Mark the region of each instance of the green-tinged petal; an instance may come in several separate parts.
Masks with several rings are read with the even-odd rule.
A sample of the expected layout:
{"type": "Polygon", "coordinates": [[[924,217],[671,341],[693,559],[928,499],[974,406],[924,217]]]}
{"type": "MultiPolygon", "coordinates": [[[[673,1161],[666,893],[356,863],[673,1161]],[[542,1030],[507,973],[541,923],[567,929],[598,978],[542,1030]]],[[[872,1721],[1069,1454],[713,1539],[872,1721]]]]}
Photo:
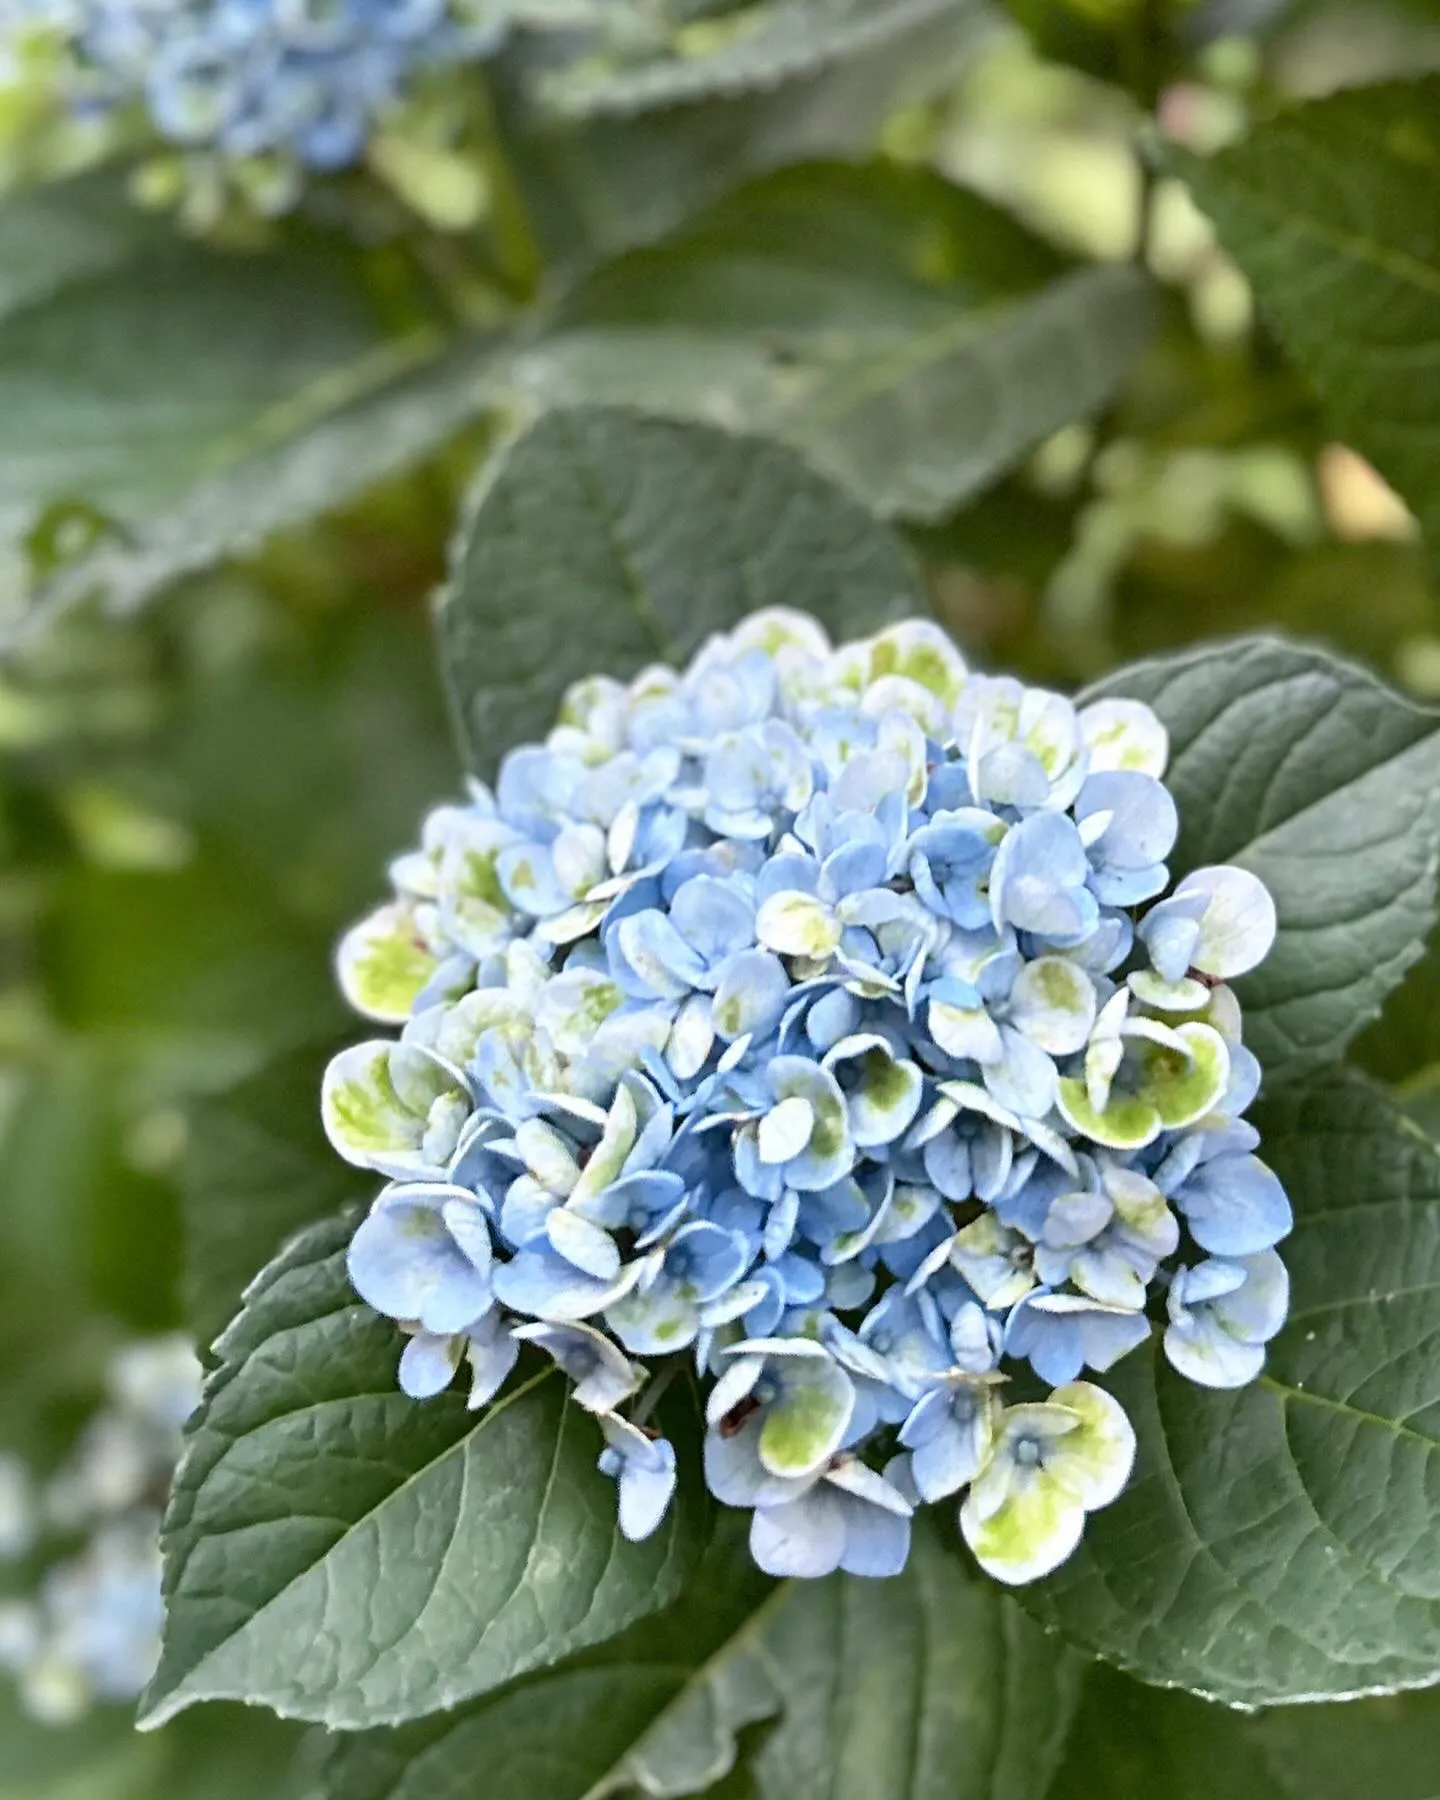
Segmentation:
{"type": "Polygon", "coordinates": [[[1031,689],[1022,704],[1020,722],[1023,732],[1022,742],[1038,759],[1053,781],[1074,762],[1078,745],[1078,734],[1076,718],[1070,702],[1058,695],[1031,689]]]}
{"type": "Polygon", "coordinates": [[[760,908],[756,922],[756,937],[762,946],[783,955],[824,959],[839,945],[842,929],[840,923],[829,907],[815,896],[799,891],[783,891],[771,896],[760,908]]]}
{"type": "MultiPolygon", "coordinates": [[[[942,739],[947,733],[948,709],[942,700],[927,687],[903,675],[892,674],[883,676],[869,684],[861,697],[861,710],[867,716],[905,723],[918,739],[942,739]]],[[[898,749],[912,771],[907,783],[907,793],[923,798],[924,782],[916,784],[913,779],[914,759],[906,745],[891,742],[884,747],[898,749]]]]}
{"type": "Polygon", "coordinates": [[[1015,980],[1010,999],[1010,1021],[1034,1043],[1053,1056],[1071,1055],[1085,1046],[1096,1017],[1097,1005],[1095,987],[1089,976],[1075,964],[1060,956],[1042,956],[1026,965],[1015,980]]]}
{"type": "Polygon", "coordinates": [[[1121,1494],[1129,1479],[1136,1452],[1136,1434],[1122,1406],[1112,1395],[1092,1383],[1077,1381],[1055,1389],[1049,1403],[1073,1413],[1079,1421],[1077,1429],[1056,1441],[1046,1455],[1045,1470],[1087,1510],[1092,1511],[1110,1504],[1121,1494]]]}
{"type": "Polygon", "coordinates": [[[563,945],[577,941],[591,932],[604,916],[607,908],[603,902],[586,902],[570,907],[561,913],[539,923],[535,928],[536,936],[556,945],[563,945]]]}
{"type": "Polygon", "coordinates": [[[538,1118],[522,1122],[515,1132],[516,1144],[532,1177],[549,1193],[564,1197],[574,1192],[580,1179],[581,1169],[567,1139],[551,1126],[538,1118]]]}
{"type": "Polygon", "coordinates": [[[928,1027],[935,1042],[948,1056],[993,1064],[1002,1058],[1004,1045],[997,1027],[985,1008],[965,1008],[932,998],[928,1010],[928,1027]]]}
{"type": "Polygon", "coordinates": [[[785,649],[794,649],[818,659],[829,658],[831,645],[823,626],[808,614],[782,606],[771,606],[752,613],[734,629],[732,640],[737,650],[760,649],[773,658],[785,649]]]}
{"type": "Polygon", "coordinates": [[[1084,708],[1079,715],[1080,731],[1090,753],[1091,772],[1133,770],[1161,779],[1167,766],[1169,750],[1167,730],[1153,711],[1142,702],[1126,699],[1103,699],[1084,708]]]}
{"type": "Polygon", "coordinates": [[[850,1127],[856,1143],[864,1147],[892,1143],[916,1117],[923,1090],[923,1074],[917,1065],[906,1060],[897,1060],[886,1044],[880,1043],[845,1061],[846,1072],[858,1071],[859,1083],[848,1087],[847,1096],[850,1127]]]}
{"type": "Polygon", "coordinates": [[[577,1057],[587,1049],[602,1024],[621,1003],[623,997],[619,986],[598,971],[578,968],[555,977],[541,994],[536,1019],[561,1055],[577,1057]]]}
{"type": "Polygon", "coordinates": [[[337,952],[337,974],[343,994],[354,1010],[380,1023],[401,1024],[407,1020],[417,997],[434,975],[441,962],[418,931],[413,909],[403,901],[382,907],[352,928],[342,939],[337,952]]]}
{"type": "Polygon", "coordinates": [[[1211,990],[1203,983],[1188,977],[1173,983],[1167,981],[1153,970],[1136,970],[1127,977],[1127,984],[1134,995],[1144,1005],[1162,1013],[1183,1015],[1201,1012],[1210,1004],[1211,990]]]}
{"type": "Polygon", "coordinates": [[[960,1230],[952,1242],[950,1259],[988,1310],[1003,1311],[1023,1298],[1038,1283],[1026,1255],[1022,1255],[1022,1240],[1001,1223],[992,1212],[987,1211],[960,1230]]]}
{"type": "Polygon", "coordinates": [[[1080,1501],[1040,1466],[1012,1469],[1007,1496],[989,1516],[981,1516],[973,1490],[960,1509],[961,1532],[983,1570],[1006,1585],[1020,1585],[1039,1579],[1061,1565],[1076,1549],[1083,1533],[1086,1510],[1080,1501]]]}
{"type": "Polygon", "coordinates": [[[956,1080],[941,1082],[937,1092],[958,1111],[973,1111],[1015,1132],[1022,1132],[1024,1128],[1019,1118],[1009,1109],[1003,1106],[982,1087],[974,1083],[956,1080]]]}
{"type": "Polygon", "coordinates": [[[1209,1003],[1200,1021],[1210,1026],[1231,1044],[1240,1044],[1243,1040],[1243,1016],[1238,997],[1232,987],[1223,983],[1210,991],[1209,1003]]]}
{"type": "Polygon", "coordinates": [[[576,1203],[595,1197],[618,1178],[638,1135],[638,1117],[634,1097],[624,1084],[617,1088],[602,1136],[586,1164],[573,1192],[576,1203]]]}
{"type": "Polygon", "coordinates": [[[1086,1052],[1084,1064],[1084,1086],[1091,1108],[1102,1112],[1108,1103],[1113,1083],[1124,1057],[1124,1044],[1118,1036],[1099,1035],[1098,1029],[1086,1052]]]}
{"type": "Polygon", "coordinates": [[[1093,1106],[1084,1081],[1064,1076],[1058,1083],[1057,1104],[1062,1116],[1073,1129],[1094,1142],[1110,1147],[1124,1149],[1140,1148],[1152,1142],[1163,1128],[1160,1114],[1148,1098],[1119,1094],[1112,1089],[1107,1105],[1102,1109],[1093,1106]]]}
{"type": "Polygon", "coordinates": [[[428,1047],[403,1038],[392,1047],[389,1065],[389,1077],[400,1103],[418,1117],[424,1118],[436,1101],[462,1092],[459,1074],[428,1047]]]}
{"type": "Polygon", "coordinates": [[[885,629],[857,649],[868,654],[864,677],[867,683],[885,676],[901,676],[932,692],[949,708],[954,708],[968,673],[963,657],[941,628],[927,620],[909,620],[885,629]]]}
{"type": "Polygon", "coordinates": [[[781,1392],[767,1409],[758,1444],[759,1458],[769,1472],[780,1477],[800,1478],[818,1471],[839,1447],[854,1408],[854,1389],[845,1372],[829,1359],[794,1359],[785,1370],[781,1392]]]}
{"type": "Polygon", "coordinates": [[[322,1084],[322,1115],[326,1133],[339,1155],[357,1167],[372,1167],[376,1158],[416,1152],[424,1135],[425,1115],[407,1105],[395,1088],[390,1064],[396,1045],[387,1041],[372,1041],[352,1047],[338,1054],[328,1065],[322,1084]]]}
{"type": "Polygon", "coordinates": [[[1195,1122],[1213,1109],[1225,1092],[1229,1081],[1230,1059],[1226,1041],[1210,1026],[1188,1022],[1176,1028],[1175,1036],[1183,1041],[1183,1051],[1143,1040],[1132,1041],[1129,1053],[1141,1069],[1136,1098],[1150,1103],[1164,1129],[1177,1129],[1195,1122]]]}
{"type": "MultiPolygon", "coordinates": [[[[452,1005],[436,1010],[433,1017],[427,1012],[425,1041],[449,1063],[461,1068],[472,1059],[481,1034],[496,1028],[520,1028],[534,1035],[529,1008],[516,996],[503,988],[487,988],[472,991],[452,1005]]],[[[418,1021],[412,1032],[420,1028],[418,1021]]]]}

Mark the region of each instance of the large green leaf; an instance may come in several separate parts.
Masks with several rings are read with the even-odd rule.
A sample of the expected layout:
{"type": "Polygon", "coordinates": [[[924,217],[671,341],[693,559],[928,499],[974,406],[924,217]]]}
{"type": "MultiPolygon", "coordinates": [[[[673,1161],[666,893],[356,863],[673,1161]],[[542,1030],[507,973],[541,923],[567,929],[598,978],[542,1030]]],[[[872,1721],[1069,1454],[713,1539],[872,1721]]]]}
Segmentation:
{"type": "Polygon", "coordinates": [[[257,1269],[269,1262],[291,1233],[363,1196],[363,1180],[334,1154],[321,1126],[318,1097],[323,1067],[337,1044],[329,1040],[280,1057],[228,1092],[196,1101],[189,1110],[189,1143],[182,1180],[186,1247],[186,1309],[189,1326],[202,1346],[210,1343],[239,1307],[243,1292],[257,1269]]]}
{"type": "Polygon", "coordinates": [[[731,625],[754,608],[779,604],[811,611],[838,634],[859,634],[925,609],[917,577],[904,548],[860,507],[781,446],[613,409],[587,408],[544,416],[484,480],[456,548],[452,577],[438,613],[443,669],[472,764],[488,772],[507,749],[546,732],[570,683],[595,671],[625,678],[649,662],[685,660],[711,632],[731,625]]]}
{"type": "Polygon", "coordinates": [[[171,582],[235,555],[255,552],[273,534],[334,511],[389,478],[421,463],[478,417],[495,396],[491,369],[494,341],[488,334],[464,339],[446,349],[429,336],[420,335],[360,358],[298,401],[293,414],[282,410],[249,448],[237,443],[219,453],[173,501],[107,540],[75,567],[65,570],[44,589],[26,628],[35,628],[88,593],[98,592],[112,612],[130,612],[171,582]]]}
{"type": "Polygon", "coordinates": [[[368,314],[361,268],[351,254],[311,246],[265,255],[230,255],[180,242],[94,180],[13,201],[0,212],[0,252],[9,252],[0,286],[0,628],[9,637],[34,631],[79,598],[98,590],[117,610],[131,609],[162,585],[329,510],[422,459],[483,409],[490,341],[482,336],[453,344],[424,329],[388,340],[368,314]],[[20,553],[21,541],[49,508],[81,502],[114,525],[90,555],[35,587],[20,553]]]}
{"type": "Polygon", "coordinates": [[[707,1558],[696,1581],[676,1608],[590,1657],[448,1716],[390,1733],[367,1733],[334,1744],[310,1800],[582,1800],[587,1796],[636,1791],[657,1800],[710,1791],[736,1764],[738,1730],[764,1720],[768,1727],[742,1773],[759,1800],[1034,1800],[1055,1769],[1079,1684],[1081,1662],[1031,1626],[1005,1596],[965,1575],[927,1520],[919,1529],[907,1574],[895,1580],[770,1584],[749,1563],[742,1533],[727,1533],[727,1552],[707,1558]]]}
{"type": "Polygon", "coordinates": [[[1408,1082],[1440,1066],[1440,934],[1434,934],[1421,960],[1409,971],[1402,987],[1390,998],[1380,1018],[1364,1032],[1355,1045],[1355,1057],[1374,1075],[1391,1082],[1408,1082]]]}
{"type": "Polygon", "coordinates": [[[76,282],[131,261],[144,246],[158,244],[172,233],[171,223],[128,203],[121,183],[109,172],[11,192],[0,206],[0,317],[42,300],[76,282]]]}
{"type": "Polygon", "coordinates": [[[552,1373],[525,1374],[483,1411],[470,1413],[457,1393],[421,1405],[394,1385],[399,1333],[355,1299],[344,1270],[350,1223],[340,1218],[311,1227],[256,1280],[242,1312],[216,1346],[221,1365],[190,1428],[164,1532],[168,1613],[164,1656],[146,1702],[146,1723],[156,1726],[198,1700],[224,1698],[267,1704],[279,1713],[349,1729],[402,1721],[450,1706],[608,1636],[673,1598],[699,1553],[707,1518],[687,1475],[665,1527],[641,1546],[619,1535],[612,1484],[594,1468],[600,1434],[552,1373]]]}
{"type": "Polygon", "coordinates": [[[1440,1793],[1440,1693],[1416,1694],[1323,1707],[1287,1707],[1250,1717],[1185,1695],[1142,1687],[1112,1670],[1096,1667],[1087,1681],[1061,1771],[1046,1800],[1244,1800],[1354,1800],[1383,1795],[1386,1800],[1435,1800],[1440,1793]]]}
{"type": "Polygon", "coordinates": [[[1384,1795],[1386,1800],[1436,1800],[1440,1793],[1440,1694],[1433,1691],[1316,1710],[1283,1708],[1252,1722],[1248,1731],[1280,1789],[1293,1800],[1354,1800],[1361,1795],[1384,1795]]]}
{"type": "Polygon", "coordinates": [[[1440,75],[1345,91],[1284,113],[1209,161],[1171,151],[1171,157],[1249,278],[1284,344],[1318,391],[1338,434],[1372,460],[1409,502],[1425,529],[1433,552],[1440,551],[1440,237],[1437,233],[1436,183],[1440,170],[1440,75]]]}
{"type": "Polygon", "coordinates": [[[1007,470],[1048,434],[1110,401],[1146,341],[1153,315],[1151,285],[1133,266],[1070,269],[987,203],[928,172],[886,165],[806,164],[753,183],[663,245],[629,254],[602,270],[570,298],[544,340],[518,358],[512,374],[523,392],[546,401],[613,400],[778,436],[798,447],[880,513],[938,517],[1007,470]]]}
{"type": "Polygon", "coordinates": [[[1236,985],[1246,1008],[1247,1038],[1272,1080],[1294,1077],[1337,1057],[1420,955],[1435,916],[1437,863],[1440,859],[1440,715],[1415,708],[1368,674],[1325,654],[1266,639],[1249,639],[1147,661],[1117,671],[1091,692],[1132,696],[1152,704],[1171,731],[1172,761],[1167,779],[1180,809],[1181,838],[1173,863],[1177,872],[1220,862],[1236,862],[1262,877],[1276,899],[1279,939],[1263,967],[1236,985]]]}
{"type": "MultiPolygon", "coordinates": [[[[1288,1791],[1276,1782],[1252,1733],[1253,1721],[1231,1710],[1182,1694],[1145,1687],[1111,1669],[1096,1665],[1085,1682],[1061,1767],[1046,1800],[1192,1800],[1288,1800],[1288,1791]]],[[[1316,1727],[1328,1716],[1307,1707],[1303,1717],[1316,1727]]]]}
{"type": "Polygon", "coordinates": [[[1083,1548],[1059,1573],[1023,1594],[1036,1617],[1148,1681],[1184,1687],[1239,1706],[1334,1698],[1440,1682],[1440,1360],[1440,1153],[1367,1080],[1341,1071],[1288,1091],[1261,1110],[1265,1153],[1290,1191],[1297,1227],[1282,1249],[1294,1284],[1291,1316],[1256,1384],[1235,1392],[1208,1392],[1188,1385],[1149,1352],[1124,1359],[1107,1379],[1136,1425],[1141,1454],[1132,1486],[1117,1504],[1091,1521],[1083,1548]]]}
{"type": "Polygon", "coordinates": [[[380,342],[342,268],[318,257],[232,257],[172,244],[107,266],[85,269],[0,320],[0,533],[12,542],[52,503],[79,499],[131,528],[184,494],[196,479],[268,441],[273,408],[303,418],[317,393],[327,394],[339,371],[363,367],[380,342]]]}
{"type": "MultiPolygon", "coordinates": [[[[752,66],[741,80],[719,80],[741,49],[650,66],[650,72],[578,71],[557,91],[545,70],[501,70],[506,143],[536,231],[552,258],[571,265],[603,252],[651,241],[747,177],[813,156],[866,154],[895,110],[950,90],[958,71],[993,38],[994,13],[982,0],[834,0],[832,25],[812,25],[809,50],[762,74],[752,66]]],[[[788,18],[799,9],[789,5],[777,9],[788,18]]]]}
{"type": "Polygon", "coordinates": [[[986,0],[772,0],[771,4],[745,7],[732,19],[712,22],[708,27],[709,46],[627,63],[598,56],[537,80],[536,89],[546,106],[566,116],[626,115],[687,101],[733,96],[815,76],[838,65],[866,62],[892,44],[936,40],[938,26],[952,32],[957,26],[978,31],[994,23],[986,0]]]}

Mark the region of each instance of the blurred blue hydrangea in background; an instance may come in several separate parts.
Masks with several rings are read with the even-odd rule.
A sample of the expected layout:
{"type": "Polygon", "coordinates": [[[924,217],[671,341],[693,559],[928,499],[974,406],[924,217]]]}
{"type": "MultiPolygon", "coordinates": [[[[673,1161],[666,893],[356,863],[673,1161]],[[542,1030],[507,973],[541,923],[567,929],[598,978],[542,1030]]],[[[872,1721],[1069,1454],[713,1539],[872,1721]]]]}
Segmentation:
{"type": "Polygon", "coordinates": [[[217,151],[228,158],[282,157],[323,173],[347,168],[360,159],[377,120],[397,105],[422,71],[484,57],[502,41],[512,10],[509,0],[8,0],[0,15],[9,36],[28,29],[53,34],[69,46],[75,62],[75,99],[98,109],[142,104],[160,138],[184,149],[217,151]]]}
{"type": "Polygon", "coordinates": [[[705,1474],[720,1501],[753,1509],[752,1553],[778,1575],[885,1574],[904,1565],[913,1508],[964,1493],[960,1526],[983,1566],[1005,1582],[1027,1582],[1058,1565],[1129,1477],[1136,1440],[1119,1403],[1091,1381],[1160,1330],[1168,1360],[1192,1381],[1229,1388],[1254,1379],[1288,1308],[1286,1272],[1273,1246],[1290,1230],[1290,1205],[1243,1116],[1260,1083],[1229,980],[1260,963],[1275,936],[1275,908],[1259,879],[1237,867],[1198,869],[1166,895],[1178,813],[1164,782],[1166,732],[1144,705],[1109,699],[1083,707],[1009,679],[974,676],[936,626],[916,622],[834,650],[810,618],[771,611],[708,643],[683,674],[652,667],[626,687],[601,677],[574,689],[547,743],[511,752],[495,786],[430,815],[419,848],[393,866],[396,898],[344,938],[338,968],[350,1002],[402,1034],[344,1050],[326,1072],[323,1117],[339,1154],[390,1179],[352,1241],[349,1272],[362,1297],[408,1330],[399,1381],[414,1397],[438,1393],[468,1361],[475,1405],[494,1395],[529,1341],[555,1359],[600,1421],[628,1535],[656,1527],[676,1481],[676,1454],[653,1430],[646,1358],[685,1353],[710,1380],[705,1474]],[[1004,1398],[1025,1364],[1037,1398],[1004,1398]]]}
{"type": "Polygon", "coordinates": [[[174,1336],[131,1343],[116,1355],[108,1369],[108,1401],[84,1429],[68,1461],[46,1482],[37,1481],[16,1456],[0,1456],[0,1563],[38,1559],[45,1569],[33,1597],[0,1600],[0,1669],[15,1679],[25,1710],[44,1723],[65,1725],[98,1701],[130,1702],[144,1689],[158,1659],[163,1617],[159,1522],[180,1450],[182,1425],[199,1400],[201,1369],[188,1340],[174,1336]]]}

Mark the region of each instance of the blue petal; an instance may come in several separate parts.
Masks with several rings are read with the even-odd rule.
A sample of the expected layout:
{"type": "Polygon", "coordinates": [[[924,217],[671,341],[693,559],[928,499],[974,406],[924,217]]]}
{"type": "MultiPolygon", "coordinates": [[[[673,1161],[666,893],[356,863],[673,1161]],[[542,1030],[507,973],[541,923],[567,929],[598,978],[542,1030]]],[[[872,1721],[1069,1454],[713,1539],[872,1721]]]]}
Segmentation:
{"type": "Polygon", "coordinates": [[[849,1535],[843,1502],[833,1489],[822,1483],[787,1505],[756,1508],[750,1531],[750,1549],[755,1562],[765,1572],[781,1578],[822,1578],[840,1568],[849,1535]]]}
{"type": "Polygon", "coordinates": [[[1220,1155],[1203,1164],[1174,1194],[1174,1204],[1185,1214],[1192,1235],[1202,1248],[1223,1257],[1251,1255],[1273,1246],[1291,1231],[1293,1220],[1291,1206],[1279,1178],[1254,1155],[1220,1155]]]}
{"type": "Polygon", "coordinates": [[[411,1399],[431,1398],[448,1388],[458,1368],[464,1341],[456,1336],[421,1332],[410,1338],[401,1356],[398,1373],[399,1387],[411,1399]]]}

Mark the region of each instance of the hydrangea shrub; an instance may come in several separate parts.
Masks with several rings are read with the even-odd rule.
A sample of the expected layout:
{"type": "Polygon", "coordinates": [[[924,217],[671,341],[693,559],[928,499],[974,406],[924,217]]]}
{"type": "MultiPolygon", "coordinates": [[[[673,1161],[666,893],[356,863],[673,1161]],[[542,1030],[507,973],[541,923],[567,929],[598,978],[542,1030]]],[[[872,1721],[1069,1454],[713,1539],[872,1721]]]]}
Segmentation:
{"type": "Polygon", "coordinates": [[[1157,1331],[1173,1367],[1211,1388],[1253,1381],[1286,1314],[1289,1203],[1244,1115],[1260,1084],[1230,980],[1258,966],[1275,938],[1275,906],[1254,874],[1218,865],[1169,882],[1178,813],[1164,783],[1166,731],[1142,703],[1104,700],[1078,709],[1058,695],[972,672],[937,627],[917,621],[835,649],[813,619],[772,609],[709,641],[688,667],[578,685],[545,743],[511,751],[494,785],[430,815],[417,850],[394,865],[395,899],[346,936],[338,965],[351,1004],[401,1033],[341,1052],[324,1080],[325,1128],[347,1161],[389,1178],[348,1252],[357,1292],[409,1332],[398,1380],[418,1400],[448,1386],[463,1362],[476,1408],[496,1395],[528,1343],[554,1359],[600,1424],[624,1533],[639,1539],[660,1523],[676,1478],[673,1447],[648,1425],[653,1387],[689,1364],[706,1388],[705,1478],[717,1500],[753,1510],[752,1554],[775,1575],[895,1574],[905,1563],[914,1508],[960,1498],[960,1529],[989,1574],[1019,1584],[1054,1569],[1079,1542],[1086,1513],[1116,1499],[1134,1460],[1132,1424],[1097,1379],[1157,1331]]]}
{"type": "MultiPolygon", "coordinates": [[[[503,1743],[505,1799],[592,1682],[614,1697],[575,1736],[560,1791],[700,1792],[732,1766],[743,1726],[770,1719],[762,1792],[790,1792],[786,1756],[844,1759],[811,1705],[881,1678],[992,1692],[1008,1652],[980,1651],[934,1571],[985,1597],[977,1630],[1034,1653],[1033,1717],[1066,1717],[1067,1654],[1014,1609],[1144,1678],[1248,1705],[1420,1685],[1440,1674],[1440,1615],[1425,1585],[1436,1528],[1424,1498],[1440,1153],[1338,1055],[1407,969],[1435,915],[1435,718],[1325,653],[1253,638],[1130,666],[1074,701],[974,670],[928,622],[902,546],[794,456],[718,432],[598,409],[551,416],[522,437],[478,491],[438,613],[442,667],[477,780],[393,866],[393,894],[340,944],[340,986],[373,1030],[330,1062],[319,1106],[283,1078],[306,1129],[263,1165],[314,1185],[314,1220],[257,1277],[221,1338],[167,1519],[167,1648],[145,1704],[152,1725],[201,1700],[237,1697],[359,1736],[321,1786],[327,1799],[411,1765],[464,1780],[470,1745],[503,1743]],[[862,1672],[838,1620],[890,1620],[862,1672]],[[662,1665],[680,1686],[654,1715],[640,1693],[662,1665]]],[[[891,1769],[876,1796],[913,1792],[891,1769]]]]}

